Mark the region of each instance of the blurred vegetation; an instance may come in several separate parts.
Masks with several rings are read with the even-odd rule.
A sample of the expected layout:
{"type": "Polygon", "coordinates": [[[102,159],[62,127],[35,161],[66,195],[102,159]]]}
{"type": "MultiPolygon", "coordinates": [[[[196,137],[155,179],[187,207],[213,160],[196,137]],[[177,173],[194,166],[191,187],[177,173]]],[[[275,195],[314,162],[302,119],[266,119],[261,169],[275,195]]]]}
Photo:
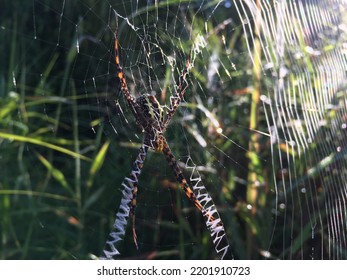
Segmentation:
{"type": "MultiPolygon", "coordinates": [[[[121,195],[121,182],[129,172],[140,142],[134,135],[134,123],[119,92],[113,62],[113,32],[118,23],[123,59],[128,66],[135,59],[126,50],[132,50],[135,58],[141,48],[134,35],[120,19],[109,21],[110,9],[108,1],[94,6],[94,1],[67,1],[61,17],[62,1],[9,1],[0,10],[0,122],[0,236],[0,259],[87,259],[100,255],[117,211],[121,195]],[[119,101],[130,124],[117,122],[118,109],[113,105],[112,96],[119,101]],[[100,39],[98,49],[88,35],[100,39]],[[98,79],[98,87],[93,86],[91,77],[98,79]],[[114,120],[118,134],[109,126],[114,120]],[[76,47],[77,40],[80,44],[80,54],[76,47]],[[78,22],[78,33],[74,27],[78,22]]],[[[302,221],[297,224],[283,218],[283,209],[276,208],[277,198],[274,189],[273,171],[282,170],[280,166],[273,166],[269,136],[255,131],[268,131],[263,109],[259,102],[259,94],[271,81],[263,76],[260,81],[259,65],[253,65],[246,49],[243,31],[235,11],[220,7],[208,23],[211,31],[206,49],[197,58],[189,78],[190,86],[181,113],[167,132],[167,138],[175,153],[184,164],[188,153],[199,167],[206,187],[220,210],[236,258],[262,258],[271,245],[271,257],[282,258],[311,254],[311,246],[304,245],[312,234],[302,221]],[[230,73],[223,71],[211,81],[207,73],[213,61],[212,54],[225,65],[237,64],[237,69],[228,69],[230,73]],[[207,111],[218,120],[227,139],[218,134],[207,111]],[[223,29],[217,19],[233,19],[229,26],[223,29]],[[196,140],[197,132],[208,144],[203,148],[196,140]],[[292,240],[293,232],[302,232],[299,239],[292,240]],[[227,38],[226,48],[221,47],[221,37],[227,38]],[[255,180],[259,185],[254,193],[255,180]],[[274,229],[274,215],[278,226],[274,229]],[[181,121],[188,116],[190,121],[181,121]],[[284,230],[293,230],[285,235],[284,230]]],[[[150,153],[141,176],[136,222],[141,250],[137,253],[129,230],[121,250],[127,258],[211,259],[215,257],[211,240],[200,215],[185,199],[161,154],[150,153]]],[[[190,30],[180,32],[172,31],[181,41],[177,49],[178,69],[184,64],[192,43],[186,37],[190,30]]],[[[204,31],[204,13],[194,15],[199,6],[190,5],[187,14],[194,18],[193,35],[204,31]]],[[[167,102],[172,85],[165,83],[166,73],[173,68],[161,64],[162,71],[157,71],[154,81],[159,80],[167,87],[167,94],[160,98],[167,102]]],[[[158,27],[157,34],[166,39],[160,47],[169,55],[176,41],[158,27]]],[[[176,2],[172,1],[171,14],[158,14],[163,25],[173,17],[181,17],[176,2]]],[[[144,6],[137,15],[139,23],[153,10],[151,6],[144,6]]],[[[115,8],[125,9],[130,16],[132,7],[116,5],[115,8]]],[[[187,25],[180,19],[178,28],[187,25]]],[[[297,193],[288,193],[288,201],[297,193]]],[[[299,198],[292,206],[302,203],[299,198]]],[[[298,168],[306,168],[298,161],[298,168]]],[[[146,89],[140,88],[139,92],[144,93],[146,89]]],[[[146,30],[148,35],[154,30],[146,30]]]]}

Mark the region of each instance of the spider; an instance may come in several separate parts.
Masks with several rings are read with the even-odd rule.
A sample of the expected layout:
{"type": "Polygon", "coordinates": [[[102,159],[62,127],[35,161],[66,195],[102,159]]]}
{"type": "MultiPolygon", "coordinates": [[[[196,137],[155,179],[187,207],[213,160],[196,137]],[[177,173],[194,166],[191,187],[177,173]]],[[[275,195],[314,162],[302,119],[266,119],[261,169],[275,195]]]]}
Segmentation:
{"type": "MultiPolygon", "coordinates": [[[[173,172],[176,179],[190,201],[200,210],[207,220],[212,222],[216,220],[202,205],[188,184],[169,146],[164,134],[183,98],[188,86],[186,78],[191,66],[189,58],[184,68],[178,79],[176,91],[170,98],[170,104],[166,109],[166,113],[159,103],[155,96],[147,94],[141,95],[136,99],[130,92],[128,88],[124,72],[120,63],[118,44],[118,35],[116,31],[115,36],[114,50],[115,52],[115,63],[117,70],[117,75],[120,81],[120,89],[125,98],[136,121],[137,125],[141,128],[144,135],[143,144],[139,152],[137,159],[134,163],[132,171],[128,180],[132,182],[132,197],[129,216],[130,218],[134,244],[138,250],[137,236],[135,229],[135,213],[137,193],[138,188],[137,183],[137,177],[140,175],[148,149],[152,149],[158,152],[162,152],[173,172]]],[[[217,221],[217,225],[222,225],[222,221],[217,221]]]]}

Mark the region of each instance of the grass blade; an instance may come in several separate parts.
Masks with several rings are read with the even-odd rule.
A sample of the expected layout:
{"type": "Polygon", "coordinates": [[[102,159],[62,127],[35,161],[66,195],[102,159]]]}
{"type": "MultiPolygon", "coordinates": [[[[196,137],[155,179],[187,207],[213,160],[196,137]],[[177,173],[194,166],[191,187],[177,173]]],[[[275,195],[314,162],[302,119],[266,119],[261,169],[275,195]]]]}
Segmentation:
{"type": "Polygon", "coordinates": [[[91,161],[91,159],[87,157],[80,154],[74,152],[65,148],[60,147],[43,141],[39,139],[30,138],[30,137],[23,136],[12,134],[1,132],[0,133],[0,138],[2,138],[14,141],[23,142],[29,143],[45,147],[50,149],[55,150],[75,158],[79,158],[86,161],[91,161]]]}
{"type": "Polygon", "coordinates": [[[50,171],[52,175],[61,185],[64,188],[71,194],[74,196],[74,193],[70,187],[64,175],[60,170],[56,168],[44,157],[41,154],[37,153],[36,154],[38,158],[45,167],[50,171]]]}
{"type": "Polygon", "coordinates": [[[110,142],[111,141],[107,141],[101,148],[97,155],[92,163],[91,167],[89,171],[89,177],[87,183],[87,187],[89,188],[91,187],[95,176],[98,171],[102,167],[110,142]]]}

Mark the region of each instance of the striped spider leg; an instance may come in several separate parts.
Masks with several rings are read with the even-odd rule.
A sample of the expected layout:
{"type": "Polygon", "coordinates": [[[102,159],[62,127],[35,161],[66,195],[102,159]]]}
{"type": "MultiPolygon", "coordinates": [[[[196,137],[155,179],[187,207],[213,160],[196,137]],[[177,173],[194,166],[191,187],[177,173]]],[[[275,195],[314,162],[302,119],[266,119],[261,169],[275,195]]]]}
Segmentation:
{"type": "Polygon", "coordinates": [[[187,82],[186,77],[188,74],[191,67],[190,61],[191,60],[187,59],[185,68],[183,69],[182,73],[179,77],[177,87],[177,89],[174,95],[170,96],[170,104],[168,108],[167,107],[167,112],[164,120],[163,121],[163,128],[165,131],[179,106],[181,102],[184,97],[185,92],[188,87],[188,83],[187,82]]]}
{"type": "Polygon", "coordinates": [[[121,87],[121,91],[126,99],[131,110],[131,111],[136,119],[137,116],[137,112],[141,110],[140,109],[136,101],[136,100],[131,94],[128,88],[125,76],[121,65],[120,64],[119,56],[118,39],[118,35],[119,34],[115,33],[115,41],[114,45],[115,59],[115,63],[117,71],[117,77],[119,78],[121,87]]]}
{"type": "Polygon", "coordinates": [[[194,172],[194,170],[191,176],[191,182],[194,182],[193,188],[196,192],[194,193],[189,185],[182,172],[165,138],[162,138],[163,147],[162,151],[165,156],[166,160],[171,168],[176,179],[188,198],[201,212],[205,220],[206,225],[215,246],[215,249],[218,255],[221,259],[228,258],[233,258],[230,248],[228,240],[225,233],[224,225],[214,204],[211,197],[210,197],[205,188],[201,183],[201,178],[192,176],[194,172]]]}
{"type": "MultiPolygon", "coordinates": [[[[182,173],[172,152],[163,134],[168,126],[180,103],[183,98],[188,85],[186,79],[190,66],[189,60],[187,61],[186,66],[179,77],[175,94],[170,97],[170,104],[164,117],[164,110],[157,100],[155,96],[146,94],[141,95],[136,99],[132,96],[128,88],[125,76],[120,63],[118,45],[118,37],[116,32],[115,37],[115,62],[117,70],[117,75],[120,81],[121,87],[121,91],[126,99],[135,118],[137,123],[141,128],[144,135],[143,145],[133,166],[130,177],[126,177],[122,185],[128,188],[128,194],[131,190],[131,199],[128,199],[130,206],[129,216],[130,216],[133,238],[136,247],[138,250],[137,237],[135,227],[135,214],[138,180],[139,175],[140,175],[148,148],[163,153],[169,165],[172,169],[176,179],[190,201],[201,211],[207,222],[211,224],[215,219],[209,211],[206,211],[188,184],[182,173]]],[[[221,224],[220,218],[214,226],[215,227],[221,224]]],[[[113,244],[111,241],[107,244],[113,244]]]]}

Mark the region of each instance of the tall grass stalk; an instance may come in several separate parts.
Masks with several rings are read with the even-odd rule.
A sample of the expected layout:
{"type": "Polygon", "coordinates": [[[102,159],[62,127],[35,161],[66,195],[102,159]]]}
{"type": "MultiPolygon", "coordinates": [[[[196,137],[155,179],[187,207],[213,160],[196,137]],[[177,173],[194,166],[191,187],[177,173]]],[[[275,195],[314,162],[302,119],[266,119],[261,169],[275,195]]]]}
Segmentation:
{"type": "Polygon", "coordinates": [[[263,170],[259,156],[260,148],[258,141],[259,141],[258,133],[253,133],[258,129],[261,87],[262,69],[261,63],[262,51],[260,40],[261,30],[261,12],[260,1],[257,0],[257,6],[254,30],[255,37],[254,42],[253,56],[254,60],[253,71],[253,90],[251,94],[249,131],[252,131],[248,148],[248,155],[249,159],[247,185],[247,204],[251,207],[250,212],[252,217],[249,221],[247,231],[247,258],[251,260],[254,256],[255,241],[254,239],[257,233],[253,231],[256,227],[249,223],[256,223],[255,217],[257,216],[258,206],[263,207],[265,203],[265,195],[260,193],[261,188],[264,184],[264,179],[263,170]]]}

